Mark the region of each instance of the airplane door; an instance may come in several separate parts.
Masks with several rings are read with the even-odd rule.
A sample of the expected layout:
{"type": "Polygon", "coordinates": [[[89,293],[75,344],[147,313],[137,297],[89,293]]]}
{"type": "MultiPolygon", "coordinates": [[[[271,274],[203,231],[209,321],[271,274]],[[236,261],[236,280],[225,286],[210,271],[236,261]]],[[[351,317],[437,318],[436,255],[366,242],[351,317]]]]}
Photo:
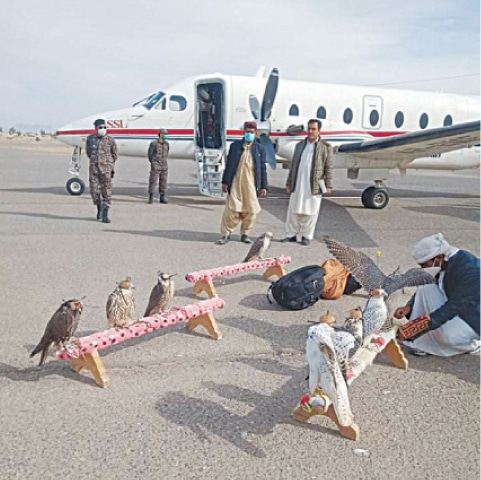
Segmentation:
{"type": "Polygon", "coordinates": [[[201,194],[213,197],[223,197],[221,186],[221,181],[224,168],[225,144],[226,140],[225,129],[225,118],[226,106],[224,81],[219,79],[198,80],[195,84],[195,103],[196,107],[195,120],[195,132],[194,137],[195,159],[197,166],[198,187],[201,194]]]}
{"type": "Polygon", "coordinates": [[[383,101],[381,97],[377,96],[373,96],[369,95],[363,97],[363,106],[362,127],[365,129],[376,129],[380,128],[382,119],[382,115],[383,101]]]}

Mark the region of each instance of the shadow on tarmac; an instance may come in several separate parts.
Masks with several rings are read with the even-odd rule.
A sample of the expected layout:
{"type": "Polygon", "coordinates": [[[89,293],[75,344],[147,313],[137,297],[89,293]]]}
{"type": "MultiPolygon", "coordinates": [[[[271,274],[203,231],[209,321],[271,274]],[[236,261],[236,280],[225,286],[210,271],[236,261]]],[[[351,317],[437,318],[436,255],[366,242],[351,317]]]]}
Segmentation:
{"type": "Polygon", "coordinates": [[[339,433],[334,425],[326,427],[318,424],[300,423],[293,420],[291,414],[299,400],[299,391],[307,391],[307,385],[305,381],[306,371],[278,361],[241,358],[238,362],[263,372],[286,376],[287,380],[281,387],[267,394],[226,383],[204,382],[202,386],[210,390],[220,397],[242,403],[251,408],[247,415],[237,415],[219,403],[203,398],[190,397],[181,392],[169,392],[158,401],[156,407],[159,414],[168,421],[180,426],[188,428],[203,441],[210,441],[209,435],[216,435],[251,456],[263,459],[267,456],[266,452],[255,444],[255,439],[250,440],[248,435],[272,435],[280,424],[289,424],[301,428],[329,434],[340,439],[339,433]]]}

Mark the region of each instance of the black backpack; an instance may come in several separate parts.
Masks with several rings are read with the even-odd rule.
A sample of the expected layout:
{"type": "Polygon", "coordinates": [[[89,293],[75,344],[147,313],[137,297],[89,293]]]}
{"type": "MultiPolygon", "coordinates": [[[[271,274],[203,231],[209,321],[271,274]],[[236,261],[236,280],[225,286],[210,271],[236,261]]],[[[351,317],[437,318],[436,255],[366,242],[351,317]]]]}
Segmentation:
{"type": "Polygon", "coordinates": [[[291,272],[270,285],[268,289],[267,296],[269,303],[273,303],[268,295],[271,293],[277,303],[290,310],[299,310],[307,308],[317,302],[321,297],[323,291],[324,283],[323,277],[325,272],[323,268],[318,265],[313,265],[300,268],[291,272]]]}

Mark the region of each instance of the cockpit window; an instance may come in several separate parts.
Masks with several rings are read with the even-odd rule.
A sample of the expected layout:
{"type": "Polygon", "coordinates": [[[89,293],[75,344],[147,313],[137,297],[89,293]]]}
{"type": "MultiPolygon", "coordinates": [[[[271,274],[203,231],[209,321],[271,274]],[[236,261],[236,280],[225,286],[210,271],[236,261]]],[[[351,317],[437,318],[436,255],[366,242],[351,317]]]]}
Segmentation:
{"type": "Polygon", "coordinates": [[[181,111],[185,110],[187,106],[187,102],[185,98],[183,96],[177,95],[171,95],[169,101],[169,109],[173,111],[181,111]]]}
{"type": "Polygon", "coordinates": [[[155,93],[154,93],[134,103],[133,106],[140,106],[146,108],[147,110],[151,110],[165,95],[165,93],[160,91],[155,93]]]}

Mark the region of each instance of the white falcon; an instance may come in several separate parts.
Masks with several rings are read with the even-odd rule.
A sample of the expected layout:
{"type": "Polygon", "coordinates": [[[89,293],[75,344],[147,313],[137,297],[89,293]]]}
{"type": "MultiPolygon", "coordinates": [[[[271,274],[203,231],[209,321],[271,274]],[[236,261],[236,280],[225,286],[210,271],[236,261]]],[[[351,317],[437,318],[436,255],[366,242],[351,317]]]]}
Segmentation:
{"type": "Polygon", "coordinates": [[[347,427],[353,423],[353,416],[350,406],[347,385],[345,379],[345,371],[348,361],[351,356],[350,352],[358,348],[355,336],[347,330],[334,328],[323,322],[309,327],[306,344],[306,357],[309,367],[309,386],[310,394],[314,395],[317,387],[328,395],[332,403],[340,424],[347,427]]]}

